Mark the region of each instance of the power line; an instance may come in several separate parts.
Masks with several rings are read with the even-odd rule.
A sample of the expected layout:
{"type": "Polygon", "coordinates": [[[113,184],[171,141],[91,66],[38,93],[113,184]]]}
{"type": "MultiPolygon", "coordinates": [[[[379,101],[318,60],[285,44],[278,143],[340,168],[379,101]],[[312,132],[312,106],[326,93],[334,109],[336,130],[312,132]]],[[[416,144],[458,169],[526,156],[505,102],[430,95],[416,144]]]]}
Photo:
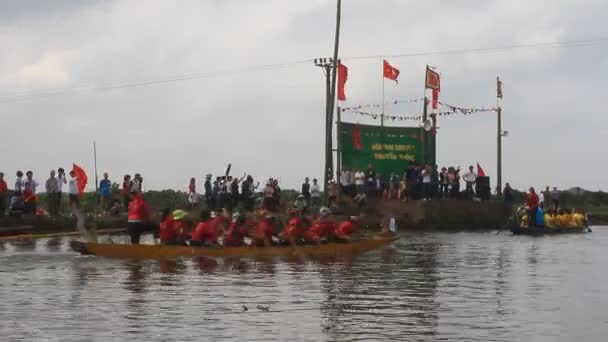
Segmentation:
{"type": "MultiPolygon", "coordinates": [[[[41,97],[46,97],[69,92],[82,90],[105,91],[128,88],[133,88],[186,81],[198,79],[212,78],[227,75],[243,73],[278,69],[300,64],[314,62],[313,58],[285,62],[250,66],[239,68],[180,75],[162,79],[135,82],[125,82],[98,86],[92,85],[84,85],[71,87],[50,89],[34,91],[26,91],[0,97],[0,103],[5,102],[10,102],[41,97]]],[[[574,47],[591,46],[608,42],[608,37],[594,39],[563,41],[522,44],[493,47],[429,51],[425,52],[356,56],[345,57],[341,60],[357,60],[391,58],[407,58],[437,55],[442,55],[476,53],[486,53],[501,52],[521,49],[542,48],[574,47]]]]}
{"type": "Polygon", "coordinates": [[[343,57],[342,60],[380,59],[383,58],[392,58],[415,57],[435,55],[461,54],[472,53],[497,52],[530,48],[539,48],[574,47],[595,45],[608,42],[608,37],[595,39],[551,42],[512,45],[496,47],[478,48],[464,49],[442,50],[427,52],[393,54],[375,55],[361,56],[343,57]]]}

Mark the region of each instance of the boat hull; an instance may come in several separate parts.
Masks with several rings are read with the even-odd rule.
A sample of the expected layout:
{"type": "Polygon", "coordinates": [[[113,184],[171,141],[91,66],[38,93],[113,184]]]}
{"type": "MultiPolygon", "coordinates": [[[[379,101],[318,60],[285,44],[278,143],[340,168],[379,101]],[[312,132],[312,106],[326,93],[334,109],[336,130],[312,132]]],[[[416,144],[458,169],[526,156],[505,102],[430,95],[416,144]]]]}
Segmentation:
{"type": "Polygon", "coordinates": [[[258,247],[238,247],[216,248],[181,246],[153,245],[138,245],[95,243],[88,243],[76,241],[72,241],[70,245],[73,250],[82,254],[114,258],[145,259],[165,259],[185,257],[223,257],[227,258],[240,257],[248,257],[253,258],[283,256],[337,256],[361,253],[381,248],[398,239],[397,237],[375,237],[347,243],[330,243],[318,245],[258,247]]]}
{"type": "Polygon", "coordinates": [[[513,227],[511,230],[514,235],[530,235],[535,236],[546,235],[569,234],[577,234],[588,233],[592,231],[588,227],[570,228],[559,228],[537,227],[526,228],[518,227],[513,227]]]}

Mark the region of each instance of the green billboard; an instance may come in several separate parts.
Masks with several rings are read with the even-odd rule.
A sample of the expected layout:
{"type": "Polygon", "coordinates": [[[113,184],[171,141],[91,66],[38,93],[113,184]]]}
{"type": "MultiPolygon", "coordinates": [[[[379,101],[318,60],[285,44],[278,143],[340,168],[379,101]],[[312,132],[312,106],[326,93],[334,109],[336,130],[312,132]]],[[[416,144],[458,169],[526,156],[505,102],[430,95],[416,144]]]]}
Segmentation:
{"type": "Polygon", "coordinates": [[[370,163],[379,174],[385,179],[392,173],[402,175],[409,164],[435,164],[435,136],[417,127],[385,127],[345,123],[341,122],[338,126],[338,135],[340,151],[341,168],[347,170],[365,170],[370,163]]]}

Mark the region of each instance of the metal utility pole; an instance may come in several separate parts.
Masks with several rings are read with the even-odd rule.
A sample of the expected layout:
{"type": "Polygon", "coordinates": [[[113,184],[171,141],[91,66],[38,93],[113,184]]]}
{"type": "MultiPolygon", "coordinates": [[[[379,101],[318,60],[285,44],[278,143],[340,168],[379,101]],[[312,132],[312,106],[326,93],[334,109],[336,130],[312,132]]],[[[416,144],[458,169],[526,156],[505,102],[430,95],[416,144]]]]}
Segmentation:
{"type": "Polygon", "coordinates": [[[502,193],[502,138],[503,134],[502,129],[501,118],[502,110],[500,106],[497,109],[497,194],[500,196],[502,193]]]}
{"type": "Polygon", "coordinates": [[[422,154],[421,158],[422,160],[422,164],[425,165],[427,164],[427,132],[425,127],[423,126],[425,125],[428,118],[428,100],[426,96],[424,97],[423,106],[422,124],[421,129],[421,146],[422,154]]]}
{"type": "Polygon", "coordinates": [[[332,58],[319,58],[314,60],[315,66],[322,68],[326,79],[326,97],[325,120],[325,150],[324,173],[324,190],[325,194],[328,186],[329,178],[332,174],[333,165],[332,136],[331,132],[332,130],[332,108],[333,104],[332,100],[331,81],[331,69],[333,65],[332,58]]]}
{"type": "Polygon", "coordinates": [[[323,58],[314,60],[315,66],[323,68],[326,78],[326,119],[325,150],[324,181],[324,187],[325,199],[327,202],[327,193],[329,180],[333,178],[333,119],[333,111],[335,103],[335,91],[337,79],[337,66],[340,61],[338,60],[341,10],[341,0],[337,0],[336,22],[336,26],[334,48],[333,58],[323,58]]]}
{"type": "Polygon", "coordinates": [[[502,137],[507,135],[508,132],[502,130],[502,122],[501,116],[502,114],[501,101],[503,98],[502,82],[498,76],[496,79],[496,84],[497,116],[497,195],[501,197],[502,191],[502,137]]]}

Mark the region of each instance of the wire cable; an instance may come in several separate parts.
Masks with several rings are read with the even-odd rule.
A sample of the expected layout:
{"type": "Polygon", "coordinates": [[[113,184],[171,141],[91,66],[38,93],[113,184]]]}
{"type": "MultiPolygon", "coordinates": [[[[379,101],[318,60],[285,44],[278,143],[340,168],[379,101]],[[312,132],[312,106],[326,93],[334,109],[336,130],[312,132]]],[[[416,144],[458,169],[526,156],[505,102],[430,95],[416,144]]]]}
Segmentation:
{"type": "MultiPolygon", "coordinates": [[[[25,91],[3,96],[0,96],[0,103],[5,102],[10,102],[41,97],[46,97],[69,92],[82,90],[101,91],[106,91],[120,89],[142,87],[200,79],[211,78],[240,73],[263,71],[278,69],[300,64],[314,62],[313,58],[285,62],[250,66],[239,68],[179,75],[162,79],[143,81],[122,82],[120,83],[97,86],[93,85],[84,85],[64,88],[60,88],[32,91],[25,91]]],[[[589,46],[597,45],[608,42],[608,37],[592,39],[549,42],[544,42],[493,47],[461,49],[443,50],[420,52],[376,55],[353,56],[340,58],[343,60],[357,60],[391,58],[407,58],[438,55],[446,55],[476,53],[485,53],[502,52],[521,49],[542,48],[574,47],[589,46]]]]}

